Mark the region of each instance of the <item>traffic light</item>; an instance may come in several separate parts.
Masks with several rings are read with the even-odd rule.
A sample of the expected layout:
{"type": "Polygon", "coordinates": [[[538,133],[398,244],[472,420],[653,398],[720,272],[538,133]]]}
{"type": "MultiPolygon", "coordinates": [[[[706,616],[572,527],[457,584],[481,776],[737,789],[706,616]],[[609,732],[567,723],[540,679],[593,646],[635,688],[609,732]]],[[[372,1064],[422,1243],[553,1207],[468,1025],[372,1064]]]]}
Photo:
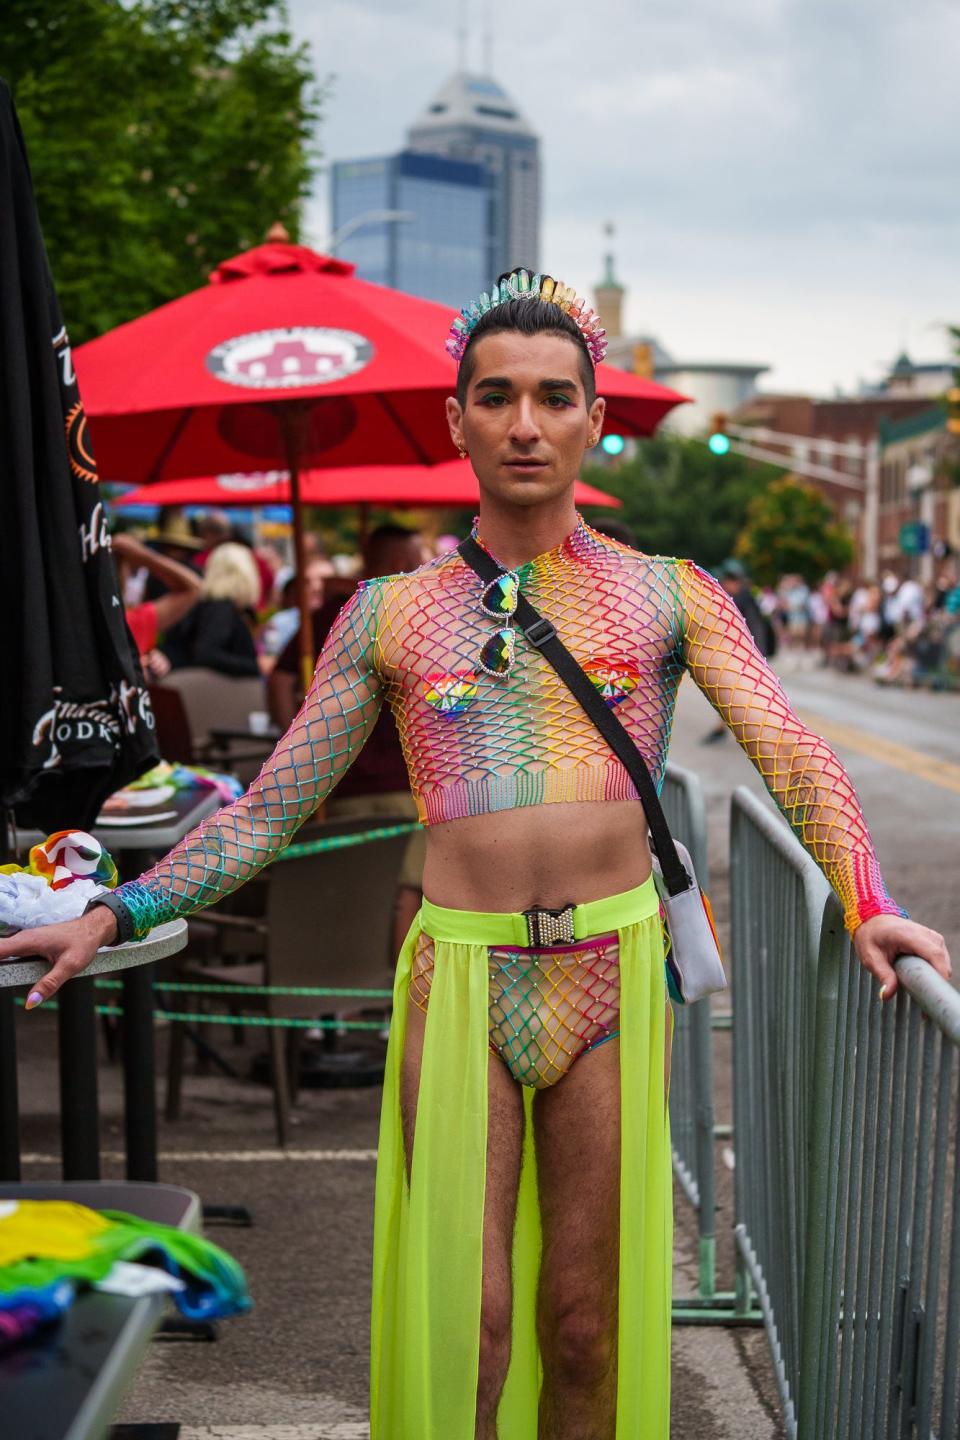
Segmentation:
{"type": "Polygon", "coordinates": [[[723,412],[716,412],[712,417],[711,428],[708,440],[708,447],[712,453],[718,456],[726,455],[730,451],[731,445],[730,437],[727,432],[728,424],[728,416],[723,412]]]}
{"type": "Polygon", "coordinates": [[[947,429],[951,434],[960,434],[960,387],[952,387],[947,393],[948,408],[947,429]]]}
{"type": "Polygon", "coordinates": [[[613,457],[620,456],[623,452],[625,448],[625,442],[624,437],[618,434],[605,434],[601,441],[601,448],[606,455],[613,457]]]}

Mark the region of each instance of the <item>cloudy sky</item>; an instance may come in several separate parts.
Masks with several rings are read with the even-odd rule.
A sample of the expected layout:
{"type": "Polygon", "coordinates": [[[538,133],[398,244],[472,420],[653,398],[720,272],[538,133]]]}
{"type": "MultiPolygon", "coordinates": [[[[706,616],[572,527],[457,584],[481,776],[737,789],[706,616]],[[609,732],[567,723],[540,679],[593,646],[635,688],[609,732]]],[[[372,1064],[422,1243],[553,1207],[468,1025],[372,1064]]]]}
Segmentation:
{"type": "MultiPolygon", "coordinates": [[[[943,324],[960,322],[960,4],[955,0],[625,0],[558,3],[553,0],[470,0],[470,69],[482,69],[482,30],[492,14],[494,73],[541,136],[545,175],[542,264],[580,289],[590,289],[600,276],[604,221],[615,223],[618,276],[627,288],[629,328],[654,333],[678,359],[761,361],[772,367],[762,387],[829,393],[877,378],[903,345],[916,360],[937,360],[949,352],[943,324]]],[[[318,73],[334,77],[320,140],[329,160],[399,149],[407,126],[457,66],[456,0],[289,0],[293,29],[310,44],[318,73]]],[[[326,178],[321,176],[309,218],[312,239],[321,244],[326,232],[326,178]]]]}

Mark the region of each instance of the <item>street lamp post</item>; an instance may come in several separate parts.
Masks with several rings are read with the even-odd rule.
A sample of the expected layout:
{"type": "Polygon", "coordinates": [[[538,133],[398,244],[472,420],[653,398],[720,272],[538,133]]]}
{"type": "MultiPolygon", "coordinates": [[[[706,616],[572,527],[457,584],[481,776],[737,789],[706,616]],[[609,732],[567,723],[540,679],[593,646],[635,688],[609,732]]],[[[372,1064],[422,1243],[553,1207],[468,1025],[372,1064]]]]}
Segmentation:
{"type": "Polygon", "coordinates": [[[332,234],[326,243],[325,250],[327,254],[334,255],[338,246],[348,237],[367,225],[380,224],[394,224],[409,223],[416,219],[415,212],[392,209],[369,210],[347,221],[332,234]]]}

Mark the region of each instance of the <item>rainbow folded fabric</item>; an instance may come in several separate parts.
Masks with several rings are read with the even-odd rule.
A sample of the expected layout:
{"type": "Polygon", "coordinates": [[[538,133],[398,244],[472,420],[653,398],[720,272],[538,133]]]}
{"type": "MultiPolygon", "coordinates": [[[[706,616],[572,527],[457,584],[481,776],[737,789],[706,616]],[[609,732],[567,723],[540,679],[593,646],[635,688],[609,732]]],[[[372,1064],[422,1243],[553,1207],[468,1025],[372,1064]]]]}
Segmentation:
{"type": "Polygon", "coordinates": [[[0,873],[9,875],[24,874],[40,877],[56,892],[79,880],[85,880],[107,888],[114,888],[118,880],[118,868],[109,853],[93,835],[79,830],[63,830],[49,835],[43,842],[31,848],[26,868],[12,864],[0,867],[0,873]]]}
{"type": "Polygon", "coordinates": [[[18,1342],[69,1307],[78,1288],[104,1281],[118,1260],[156,1266],[184,1282],[173,1298],[182,1314],[193,1320],[219,1319],[244,1313],[252,1307],[243,1272],[238,1263],[221,1248],[198,1236],[118,1211],[96,1211],[69,1201],[1,1200],[0,1205],[0,1347],[18,1342]]]}
{"type": "Polygon", "coordinates": [[[125,788],[131,791],[149,789],[164,785],[173,785],[176,790],[196,788],[216,789],[225,805],[243,794],[244,787],[235,776],[211,770],[203,766],[178,764],[162,761],[125,788]]]}
{"type": "Polygon", "coordinates": [[[104,890],[114,888],[118,881],[118,869],[109,853],[94,836],[80,830],[63,830],[52,834],[30,850],[27,867],[11,864],[0,866],[0,935],[74,919],[82,914],[87,904],[104,890]]]}

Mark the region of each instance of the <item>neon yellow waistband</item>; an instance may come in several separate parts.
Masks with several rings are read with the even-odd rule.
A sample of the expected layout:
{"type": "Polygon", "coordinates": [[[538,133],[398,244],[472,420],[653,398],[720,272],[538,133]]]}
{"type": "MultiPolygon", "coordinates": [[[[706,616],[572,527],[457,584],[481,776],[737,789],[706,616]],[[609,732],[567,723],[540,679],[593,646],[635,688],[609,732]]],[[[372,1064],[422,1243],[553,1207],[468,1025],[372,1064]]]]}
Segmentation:
{"type": "MultiPolygon", "coordinates": [[[[473,912],[436,906],[424,897],[419,916],[422,930],[436,940],[465,944],[505,945],[527,948],[534,944],[526,913],[473,912]]],[[[652,874],[644,883],[634,889],[597,900],[572,906],[572,939],[581,940],[612,932],[647,919],[658,913],[659,899],[652,874]]],[[[543,938],[541,943],[563,943],[562,939],[543,938]]],[[[543,926],[548,932],[551,928],[548,920],[543,926]]]]}

